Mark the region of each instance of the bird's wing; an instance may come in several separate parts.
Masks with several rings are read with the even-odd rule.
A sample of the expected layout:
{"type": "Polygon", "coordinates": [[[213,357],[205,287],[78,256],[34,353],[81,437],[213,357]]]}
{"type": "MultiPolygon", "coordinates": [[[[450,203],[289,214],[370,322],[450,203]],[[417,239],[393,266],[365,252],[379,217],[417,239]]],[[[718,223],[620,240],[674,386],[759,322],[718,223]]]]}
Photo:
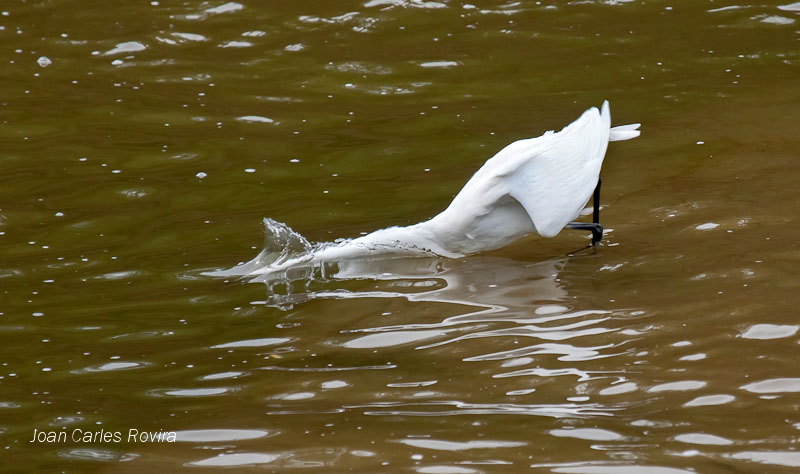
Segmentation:
{"type": "Polygon", "coordinates": [[[604,102],[601,111],[594,107],[586,111],[575,121],[557,133],[549,134],[531,141],[531,146],[528,150],[521,144],[517,146],[514,171],[508,174],[508,193],[522,205],[530,217],[538,233],[545,237],[553,237],[572,220],[577,217],[591,195],[597,183],[602,162],[609,140],[610,118],[608,103],[604,102]]]}

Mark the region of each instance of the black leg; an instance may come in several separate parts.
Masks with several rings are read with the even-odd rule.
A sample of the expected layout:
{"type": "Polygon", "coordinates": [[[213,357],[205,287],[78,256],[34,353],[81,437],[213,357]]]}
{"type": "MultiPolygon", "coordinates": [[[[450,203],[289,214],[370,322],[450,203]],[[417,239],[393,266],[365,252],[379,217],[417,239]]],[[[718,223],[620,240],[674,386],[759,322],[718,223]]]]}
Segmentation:
{"type": "MultiPolygon", "coordinates": [[[[602,177],[598,176],[598,182],[594,191],[593,196],[593,223],[599,224],[600,200],[600,193],[602,181],[602,177]]],[[[602,236],[602,228],[601,230],[601,238],[602,236]]]]}
{"type": "Polygon", "coordinates": [[[603,232],[603,227],[599,223],[600,198],[601,178],[598,178],[598,182],[593,195],[593,222],[591,223],[574,222],[568,223],[566,227],[570,229],[584,230],[588,230],[592,232],[592,240],[590,246],[596,246],[602,240],[603,232]]]}

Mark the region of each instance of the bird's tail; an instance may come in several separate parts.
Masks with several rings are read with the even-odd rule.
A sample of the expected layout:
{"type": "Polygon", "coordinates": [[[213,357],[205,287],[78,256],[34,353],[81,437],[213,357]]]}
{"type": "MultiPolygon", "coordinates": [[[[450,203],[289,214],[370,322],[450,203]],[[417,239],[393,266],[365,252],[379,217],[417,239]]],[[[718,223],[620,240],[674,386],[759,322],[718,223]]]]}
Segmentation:
{"type": "Polygon", "coordinates": [[[628,140],[639,136],[640,132],[638,129],[640,126],[639,122],[634,124],[630,124],[613,127],[610,129],[609,138],[609,142],[613,141],[617,141],[628,140]]]}

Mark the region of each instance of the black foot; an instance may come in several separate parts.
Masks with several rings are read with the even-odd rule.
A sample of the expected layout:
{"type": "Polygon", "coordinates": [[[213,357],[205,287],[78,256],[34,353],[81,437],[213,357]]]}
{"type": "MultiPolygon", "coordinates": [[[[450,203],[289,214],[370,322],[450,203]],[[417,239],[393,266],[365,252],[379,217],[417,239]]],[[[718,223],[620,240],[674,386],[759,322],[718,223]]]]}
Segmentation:
{"type": "Polygon", "coordinates": [[[598,223],[589,223],[575,222],[571,222],[567,224],[566,228],[570,229],[583,230],[588,230],[592,232],[592,240],[590,246],[595,246],[601,242],[603,234],[603,227],[598,223]]]}

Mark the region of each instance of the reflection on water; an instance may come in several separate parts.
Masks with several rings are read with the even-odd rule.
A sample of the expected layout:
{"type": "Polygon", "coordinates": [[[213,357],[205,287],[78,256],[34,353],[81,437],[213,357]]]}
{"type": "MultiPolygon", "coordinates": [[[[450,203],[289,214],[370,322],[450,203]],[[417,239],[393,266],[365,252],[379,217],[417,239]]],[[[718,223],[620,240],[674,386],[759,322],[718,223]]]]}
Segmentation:
{"type": "MultiPolygon", "coordinates": [[[[631,356],[633,349],[627,347],[640,333],[626,330],[628,319],[641,317],[641,311],[614,308],[576,309],[561,275],[568,266],[596,258],[589,254],[530,262],[499,256],[476,256],[454,259],[405,252],[379,251],[353,258],[315,261],[314,252],[327,244],[314,245],[284,225],[266,219],[267,237],[264,250],[250,262],[213,275],[227,278],[239,276],[266,287],[267,299],[249,302],[294,313],[313,303],[346,305],[351,301],[370,301],[378,307],[357,319],[341,318],[330,323],[331,330],[316,343],[309,341],[300,325],[282,323],[287,337],[238,339],[216,344],[211,349],[227,349],[248,358],[247,353],[269,361],[257,369],[299,378],[296,383],[271,388],[265,398],[269,417],[342,416],[366,421],[371,418],[436,419],[455,417],[527,416],[571,420],[613,416],[630,405],[617,397],[639,389],[619,365],[602,361],[631,356]],[[405,304],[438,309],[426,318],[395,317],[392,308],[403,308],[405,304]],[[453,381],[480,374],[479,391],[468,394],[454,388],[453,381]],[[424,369],[417,375],[405,368],[429,357],[432,363],[448,363],[447,372],[424,369]],[[329,354],[317,362],[302,355],[308,351],[329,354]],[[502,400],[487,398],[481,391],[498,392],[502,400]],[[353,388],[372,393],[367,398],[353,394],[353,388]],[[338,378],[315,382],[327,374],[338,378]],[[372,365],[362,363],[367,360],[385,361],[372,365]],[[396,354],[389,361],[380,354],[396,354]],[[342,351],[354,351],[355,360],[342,351]]],[[[460,452],[527,447],[528,442],[500,439],[467,440],[420,438],[410,433],[406,437],[390,441],[424,451],[460,452]]],[[[201,465],[256,465],[287,466],[287,454],[238,452],[195,461],[201,465]]],[[[602,428],[569,426],[549,431],[551,436],[620,443],[628,437],[602,428]]],[[[684,388],[663,386],[657,390],[692,390],[689,380],[684,388]]],[[[343,462],[329,458],[325,463],[343,462]]]]}
{"type": "MultiPolygon", "coordinates": [[[[531,303],[537,300],[561,300],[566,294],[558,283],[558,271],[567,262],[567,257],[533,264],[523,264],[509,259],[479,256],[459,260],[442,257],[401,244],[358,249],[357,253],[326,258],[332,248],[347,246],[351,241],[342,239],[334,243],[313,244],[286,225],[268,218],[264,220],[265,230],[265,248],[253,259],[230,269],[205,273],[217,277],[239,277],[266,284],[268,297],[262,304],[289,311],[295,304],[319,298],[385,298],[402,297],[408,300],[458,304],[473,307],[466,314],[446,319],[439,327],[470,321],[480,321],[480,315],[504,312],[508,315],[527,313],[531,303]],[[370,287],[360,290],[347,288],[350,281],[360,281],[359,287],[370,287]]],[[[543,305],[534,309],[536,314],[560,313],[567,309],[556,305],[543,305]]],[[[549,332],[551,338],[558,339],[558,332],[549,332]]],[[[561,318],[545,316],[544,321],[561,318]]]]}
{"type": "MultiPolygon", "coordinates": [[[[458,260],[426,255],[422,252],[415,256],[383,248],[356,257],[329,261],[316,259],[315,254],[329,244],[312,244],[285,225],[266,219],[266,248],[250,262],[211,275],[227,277],[238,275],[266,285],[267,299],[249,304],[262,304],[288,311],[296,304],[316,299],[373,299],[398,298],[414,303],[447,304],[454,313],[438,321],[391,324],[340,330],[345,340],[336,343],[339,347],[356,350],[381,349],[411,345],[420,350],[467,344],[478,339],[492,340],[491,348],[502,346],[502,341],[514,340],[514,348],[462,357],[465,362],[502,361],[494,378],[549,378],[573,375],[579,383],[614,377],[614,386],[603,389],[602,394],[609,395],[634,390],[636,385],[627,382],[623,371],[588,371],[573,367],[530,367],[538,357],[555,354],[560,362],[575,363],[618,356],[631,352],[623,347],[628,340],[590,345],[570,343],[619,331],[612,320],[634,312],[597,309],[574,311],[559,303],[568,300],[568,293],[560,282],[559,273],[573,256],[532,263],[524,263],[503,257],[475,256],[458,260]]],[[[445,402],[458,410],[434,410],[441,415],[452,413],[500,413],[508,411],[556,416],[560,413],[600,415],[605,408],[597,404],[557,406],[504,405],[501,409],[490,405],[473,405],[460,402],[445,402]]],[[[212,346],[216,348],[272,346],[289,342],[289,338],[268,338],[236,341],[212,346]]],[[[705,382],[683,381],[651,387],[650,392],[700,389],[705,382]]],[[[287,400],[313,398],[315,393],[285,394],[273,398],[287,400]]],[[[535,392],[535,387],[507,390],[506,395],[525,395],[535,392]]],[[[395,383],[389,387],[421,387],[429,383],[411,382],[407,385],[395,383]]],[[[397,404],[380,402],[375,407],[407,406],[405,402],[397,404]]],[[[391,413],[408,415],[421,412],[394,409],[391,413]]],[[[441,394],[434,391],[427,394],[420,392],[414,396],[426,398],[441,394]]],[[[420,413],[429,414],[436,402],[420,413]]],[[[269,366],[270,370],[280,370],[278,366],[269,366]]]]}

